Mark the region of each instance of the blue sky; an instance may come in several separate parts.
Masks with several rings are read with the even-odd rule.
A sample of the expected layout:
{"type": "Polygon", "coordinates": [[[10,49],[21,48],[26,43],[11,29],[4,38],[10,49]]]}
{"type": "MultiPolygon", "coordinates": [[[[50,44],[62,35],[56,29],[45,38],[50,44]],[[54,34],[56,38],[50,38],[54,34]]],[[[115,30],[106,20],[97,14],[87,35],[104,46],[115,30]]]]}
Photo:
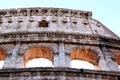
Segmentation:
{"type": "Polygon", "coordinates": [[[98,20],[102,23],[108,28],[118,35],[119,37],[120,35],[120,0],[1,0],[0,10],[1,9],[5,9],[16,8],[31,7],[52,7],[63,8],[76,9],[81,10],[92,11],[93,15],[93,19],[94,18],[98,20]]]}

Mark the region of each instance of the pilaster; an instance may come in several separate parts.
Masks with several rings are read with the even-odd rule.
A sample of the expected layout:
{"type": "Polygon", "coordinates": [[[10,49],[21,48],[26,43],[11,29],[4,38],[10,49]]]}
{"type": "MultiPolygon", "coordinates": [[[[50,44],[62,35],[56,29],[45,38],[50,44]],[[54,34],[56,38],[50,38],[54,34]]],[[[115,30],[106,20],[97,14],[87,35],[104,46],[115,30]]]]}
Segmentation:
{"type": "Polygon", "coordinates": [[[59,67],[59,53],[54,53],[54,67],[59,67]]]}
{"type": "Polygon", "coordinates": [[[70,53],[65,53],[65,59],[66,67],[71,67],[71,60],[70,53]]]}
{"type": "Polygon", "coordinates": [[[64,43],[63,42],[59,42],[59,66],[62,67],[66,67],[65,56],[64,43]]]}
{"type": "Polygon", "coordinates": [[[99,54],[100,57],[99,60],[98,66],[100,70],[105,70],[109,71],[110,70],[104,57],[104,53],[102,52],[100,48],[97,49],[97,50],[99,54]]]}
{"type": "MultiPolygon", "coordinates": [[[[111,53],[107,47],[105,46],[101,46],[101,50],[104,56],[104,59],[102,58],[107,66],[107,68],[111,71],[112,70],[117,71],[115,70],[119,70],[118,66],[115,61],[116,60],[112,60],[112,57],[114,56],[110,55],[114,53],[111,53]]],[[[103,64],[103,66],[104,66],[104,65],[103,64]]]]}
{"type": "Polygon", "coordinates": [[[7,54],[6,59],[4,63],[3,69],[4,68],[21,68],[20,64],[21,65],[23,65],[19,62],[21,62],[20,56],[18,54],[19,49],[21,44],[20,43],[16,43],[16,44],[11,54],[7,54]]]}

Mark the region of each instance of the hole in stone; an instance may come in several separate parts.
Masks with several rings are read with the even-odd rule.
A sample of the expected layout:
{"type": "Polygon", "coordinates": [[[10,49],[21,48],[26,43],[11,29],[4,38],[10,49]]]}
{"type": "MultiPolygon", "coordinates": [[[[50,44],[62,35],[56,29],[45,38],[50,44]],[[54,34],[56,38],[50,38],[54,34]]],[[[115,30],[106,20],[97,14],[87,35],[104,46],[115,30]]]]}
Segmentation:
{"type": "Polygon", "coordinates": [[[48,27],[48,23],[50,23],[45,20],[40,21],[42,22],[38,22],[38,27],[48,27]]]}
{"type": "Polygon", "coordinates": [[[34,18],[32,17],[30,17],[29,20],[29,22],[34,22],[34,18]]]}
{"type": "Polygon", "coordinates": [[[2,24],[2,19],[0,17],[0,24],[2,24]]]}
{"type": "Polygon", "coordinates": [[[88,19],[84,19],[83,21],[84,25],[88,25],[89,21],[88,23],[88,19]]]}
{"type": "Polygon", "coordinates": [[[20,23],[23,22],[23,18],[18,18],[18,22],[20,23]]]}
{"type": "Polygon", "coordinates": [[[67,18],[63,18],[62,22],[65,23],[69,22],[68,21],[67,18]]]}
{"type": "Polygon", "coordinates": [[[96,29],[95,32],[96,33],[98,34],[98,31],[96,29]]]}
{"type": "Polygon", "coordinates": [[[8,23],[12,23],[12,18],[8,18],[8,23]]]}

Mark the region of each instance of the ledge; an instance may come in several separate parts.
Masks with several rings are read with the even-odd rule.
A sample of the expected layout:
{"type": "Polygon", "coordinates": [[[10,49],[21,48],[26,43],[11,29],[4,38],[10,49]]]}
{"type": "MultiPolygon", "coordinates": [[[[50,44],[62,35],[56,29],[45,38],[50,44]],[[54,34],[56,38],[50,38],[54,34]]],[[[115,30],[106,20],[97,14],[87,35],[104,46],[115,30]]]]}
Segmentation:
{"type": "Polygon", "coordinates": [[[97,45],[104,45],[116,47],[120,48],[119,47],[120,41],[119,39],[115,39],[110,37],[103,36],[95,34],[79,34],[73,33],[57,32],[16,32],[12,33],[0,33],[0,44],[12,43],[20,41],[19,42],[29,43],[30,42],[50,41],[56,42],[57,41],[62,41],[68,43],[75,43],[82,44],[97,45]]]}
{"type": "Polygon", "coordinates": [[[52,16],[65,16],[74,17],[87,18],[91,18],[92,14],[92,12],[88,11],[75,10],[71,9],[56,8],[46,8],[40,7],[37,7],[33,8],[25,8],[11,9],[6,9],[0,10],[0,17],[6,16],[4,17],[18,16],[34,16],[32,15],[37,16],[42,15],[46,15],[49,16],[47,15],[52,16]]]}
{"type": "Polygon", "coordinates": [[[66,72],[79,73],[90,74],[94,74],[107,75],[114,75],[112,76],[116,75],[114,76],[120,76],[120,72],[114,71],[104,71],[100,70],[102,71],[98,70],[94,70],[82,69],[69,68],[61,67],[54,67],[56,68],[48,67],[37,67],[35,68],[26,68],[12,69],[0,69],[0,74],[3,73],[16,73],[29,72],[66,72]]]}

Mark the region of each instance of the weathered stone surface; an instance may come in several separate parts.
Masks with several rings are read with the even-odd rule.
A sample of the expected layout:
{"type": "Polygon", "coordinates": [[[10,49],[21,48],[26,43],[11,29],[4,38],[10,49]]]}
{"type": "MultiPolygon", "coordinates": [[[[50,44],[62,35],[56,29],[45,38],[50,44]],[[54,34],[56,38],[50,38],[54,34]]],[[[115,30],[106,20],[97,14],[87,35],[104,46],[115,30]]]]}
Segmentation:
{"type": "Polygon", "coordinates": [[[82,73],[80,69],[64,68],[29,68],[27,69],[23,68],[25,69],[8,69],[0,70],[0,79],[3,80],[68,80],[66,79],[73,80],[79,80],[88,79],[103,80],[117,80],[117,76],[120,75],[120,73],[118,72],[106,71],[108,72],[104,71],[98,71],[88,70],[84,70],[84,74],[83,71],[82,73]]]}
{"type": "Polygon", "coordinates": [[[115,71],[119,71],[118,65],[120,65],[120,38],[108,29],[102,24],[98,21],[92,18],[92,13],[88,11],[72,10],[68,9],[48,8],[23,8],[21,9],[0,10],[0,60],[4,61],[3,69],[0,70],[0,80],[85,80],[117,80],[117,79],[120,74],[119,72],[113,72],[115,71]],[[52,63],[53,67],[51,68],[45,67],[47,68],[27,68],[26,65],[27,62],[36,58],[44,58],[50,60],[52,63]],[[77,69],[73,69],[71,66],[71,61],[76,59],[86,61],[94,65],[95,69],[95,71],[89,70],[77,69]]]}

